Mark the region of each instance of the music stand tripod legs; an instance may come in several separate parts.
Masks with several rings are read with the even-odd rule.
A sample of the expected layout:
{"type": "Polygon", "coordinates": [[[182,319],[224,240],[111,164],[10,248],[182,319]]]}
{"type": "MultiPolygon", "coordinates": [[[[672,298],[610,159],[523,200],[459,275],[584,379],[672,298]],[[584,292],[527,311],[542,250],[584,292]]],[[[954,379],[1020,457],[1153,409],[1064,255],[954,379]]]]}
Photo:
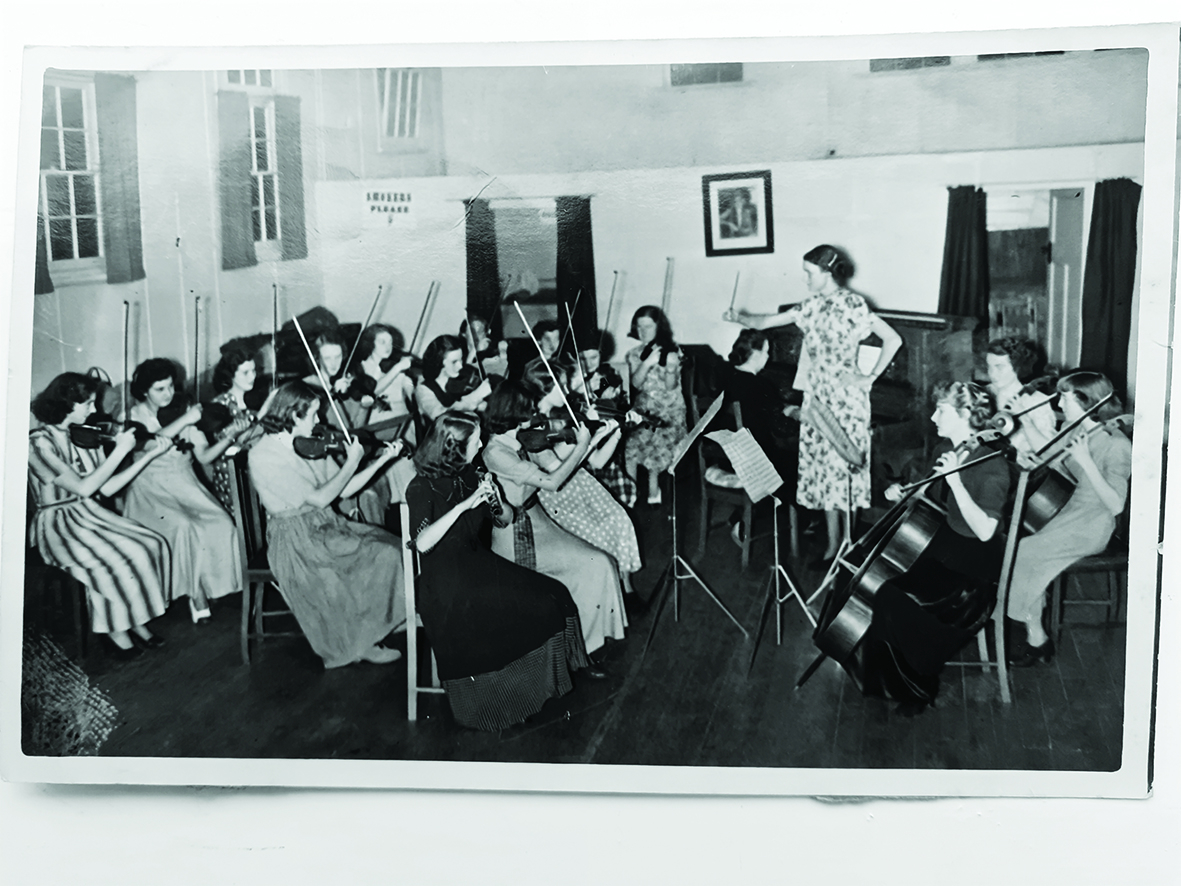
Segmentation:
{"type": "Polygon", "coordinates": [[[777,645],[782,644],[782,605],[792,598],[796,600],[813,628],[818,622],[809,609],[806,601],[780,559],[779,518],[780,499],[776,495],[772,495],[773,507],[773,562],[767,582],[767,594],[755,638],[755,642],[748,668],[748,673],[753,667],[768,617],[770,606],[774,603],[776,610],[776,623],[777,645]],[[790,590],[785,594],[781,593],[784,582],[790,590]]]}

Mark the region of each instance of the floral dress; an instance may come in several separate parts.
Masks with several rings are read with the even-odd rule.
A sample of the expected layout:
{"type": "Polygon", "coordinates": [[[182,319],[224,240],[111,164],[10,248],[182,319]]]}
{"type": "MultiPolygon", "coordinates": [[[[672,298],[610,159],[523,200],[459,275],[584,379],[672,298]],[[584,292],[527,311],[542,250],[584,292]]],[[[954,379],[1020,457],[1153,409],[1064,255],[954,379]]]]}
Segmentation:
{"type": "MultiPolygon", "coordinates": [[[[847,387],[837,383],[841,375],[857,371],[857,361],[860,342],[869,335],[872,316],[863,297],[842,288],[828,294],[817,294],[788,310],[786,317],[804,333],[800,369],[796,385],[804,391],[803,412],[807,412],[813,401],[819,400],[828,407],[855,447],[865,454],[864,464],[869,464],[870,438],[870,393],[868,389],[847,387]]],[[[839,510],[847,507],[862,508],[870,506],[870,478],[868,469],[850,471],[850,466],[815,425],[801,421],[797,494],[798,505],[814,510],[839,510]]]]}
{"type": "MultiPolygon", "coordinates": [[[[236,444],[229,447],[226,452],[212,463],[210,473],[210,481],[219,500],[228,512],[233,512],[230,482],[232,477],[232,457],[240,450],[236,444]]],[[[254,413],[249,408],[239,404],[231,392],[227,391],[213,398],[212,402],[226,407],[229,411],[231,420],[235,421],[244,415],[253,417],[254,413]]]]}
{"type": "MultiPolygon", "coordinates": [[[[634,399],[633,409],[665,420],[668,426],[653,429],[641,428],[631,432],[626,442],[625,461],[628,473],[635,477],[637,465],[643,465],[651,472],[662,472],[671,466],[673,450],[686,433],[686,407],[681,385],[679,352],[676,367],[657,363],[647,374],[634,399]]],[[[640,356],[643,346],[638,346],[627,353],[627,360],[630,374],[633,379],[642,363],[640,356]]]]}

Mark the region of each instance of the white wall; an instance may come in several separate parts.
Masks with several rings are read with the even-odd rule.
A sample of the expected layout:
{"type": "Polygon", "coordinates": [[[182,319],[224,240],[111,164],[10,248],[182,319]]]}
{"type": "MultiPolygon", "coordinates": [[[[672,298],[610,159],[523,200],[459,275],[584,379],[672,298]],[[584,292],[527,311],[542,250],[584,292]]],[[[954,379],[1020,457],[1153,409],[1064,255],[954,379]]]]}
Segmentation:
{"type": "MultiPolygon", "coordinates": [[[[775,249],[773,254],[705,258],[700,178],[717,167],[619,171],[562,175],[500,175],[482,194],[491,198],[590,195],[600,321],[604,320],[615,270],[621,272],[611,326],[622,351],[631,314],[642,304],[660,304],[667,256],[675,259],[671,319],[680,342],[706,342],[725,354],[737,330],[719,320],[729,302],[736,272],[740,272],[737,305],[762,312],[805,297],[800,266],[803,252],[825,241],[846,247],[859,267],[852,286],[867,295],[879,309],[934,311],[937,305],[949,185],[1087,185],[1108,177],[1142,177],[1142,145],[1113,145],[974,153],[883,157],[748,165],[772,170],[775,249]]],[[[379,282],[393,283],[393,294],[381,317],[411,335],[431,278],[443,285],[424,340],[459,327],[467,287],[461,201],[488,185],[488,178],[443,177],[392,181],[322,182],[317,185],[324,254],[325,304],[344,319],[362,320],[379,282]],[[413,192],[419,224],[411,230],[366,225],[361,209],[365,189],[395,187],[413,192]]]]}

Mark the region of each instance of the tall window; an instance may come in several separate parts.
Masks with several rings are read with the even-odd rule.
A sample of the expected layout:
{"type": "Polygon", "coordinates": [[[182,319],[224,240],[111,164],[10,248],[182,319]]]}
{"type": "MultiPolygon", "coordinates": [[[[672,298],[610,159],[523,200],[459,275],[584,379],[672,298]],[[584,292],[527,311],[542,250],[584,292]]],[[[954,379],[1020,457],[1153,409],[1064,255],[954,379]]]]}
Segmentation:
{"type": "Polygon", "coordinates": [[[418,137],[421,112],[422,72],[416,69],[378,68],[377,73],[378,86],[381,109],[382,131],[386,138],[401,139],[414,139],[418,137]]]}
{"type": "Polygon", "coordinates": [[[269,103],[263,106],[254,105],[250,106],[251,120],[251,196],[253,237],[256,242],[275,241],[279,239],[279,207],[274,108],[273,104],[269,103]]]}
{"type": "Polygon", "coordinates": [[[67,86],[48,84],[44,86],[41,149],[41,235],[44,239],[49,260],[53,262],[100,258],[102,254],[102,226],[98,189],[98,142],[93,89],[90,85],[67,86]]]}

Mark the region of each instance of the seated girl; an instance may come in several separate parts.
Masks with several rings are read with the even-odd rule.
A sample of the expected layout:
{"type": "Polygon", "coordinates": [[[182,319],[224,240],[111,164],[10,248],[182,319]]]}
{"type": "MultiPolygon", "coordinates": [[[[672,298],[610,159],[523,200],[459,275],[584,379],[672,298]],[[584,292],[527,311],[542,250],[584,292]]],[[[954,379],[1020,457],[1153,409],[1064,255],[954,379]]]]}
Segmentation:
{"type": "Polygon", "coordinates": [[[487,321],[482,317],[470,315],[470,323],[466,318],[461,325],[459,335],[467,341],[468,330],[471,330],[470,348],[466,359],[473,364],[482,367],[485,376],[496,376],[507,379],[509,370],[508,361],[508,343],[503,340],[496,341],[493,337],[487,321]]]}
{"type": "Polygon", "coordinates": [[[342,466],[327,458],[305,459],[295,452],[295,439],[309,436],[316,423],[319,396],[314,388],[298,380],[280,386],[262,417],[265,434],[250,450],[248,458],[250,478],[267,513],[267,555],[280,590],[312,647],[330,669],[361,661],[385,663],[400,659],[400,653],[379,644],[406,621],[401,552],[397,540],[383,529],[347,520],[332,510],[333,501],[356,493],[400,453],[400,444],[387,444],[365,469],[358,470],[365,448],[355,441],[346,447],[342,466]]]}
{"type": "Polygon", "coordinates": [[[395,328],[384,324],[373,324],[362,332],[358,342],[356,356],[360,372],[374,382],[374,402],[368,414],[366,424],[371,425],[398,419],[404,419],[410,416],[415,387],[415,382],[408,373],[413,359],[408,355],[401,355],[398,360],[393,359],[395,348],[401,349],[402,335],[395,328]]]}
{"type": "Polygon", "coordinates": [[[151,463],[127,488],[122,514],[162,534],[168,540],[172,558],[172,599],[187,595],[193,622],[210,617],[209,601],[242,590],[242,569],[234,524],[229,514],[198,478],[194,470],[194,458],[207,465],[219,457],[234,440],[230,435],[211,446],[195,426],[201,417],[201,406],[190,407],[174,420],[162,426],[158,412],[173,405],[178,368],[170,359],[150,358],[136,367],[129,390],[136,402],[129,412],[130,419],[144,426],[148,432],[173,439],[177,445],[151,463]]]}
{"type": "MultiPolygon", "coordinates": [[[[864,694],[883,696],[901,701],[900,712],[911,716],[934,702],[943,665],[973,638],[993,609],[1004,545],[1002,519],[1009,486],[1009,467],[1003,458],[987,457],[991,451],[977,444],[974,433],[986,427],[996,408],[991,393],[976,385],[957,382],[936,390],[937,407],[932,417],[938,434],[954,446],[939,457],[933,467],[937,473],[968,465],[925,488],[928,499],[944,503],[946,513],[925,550],[910,570],[883,583],[873,599],[873,617],[868,632],[845,667],[864,694]]],[[[887,500],[897,501],[902,493],[896,483],[885,491],[887,500]]]]}
{"type": "Polygon", "coordinates": [[[254,422],[256,415],[245,403],[245,395],[253,390],[257,374],[256,362],[252,353],[242,348],[232,347],[224,352],[213,370],[212,383],[217,394],[211,402],[225,409],[231,424],[217,434],[217,438],[230,438],[227,449],[210,463],[206,462],[210,479],[217,497],[227,511],[233,510],[230,485],[232,481],[232,467],[230,460],[247,441],[244,435],[235,442],[232,438],[254,422]]]}
{"type": "Polygon", "coordinates": [[[445,412],[433,423],[415,457],[418,473],[406,492],[421,565],[418,607],[453,714],[460,724],[474,729],[494,730],[506,728],[537,712],[548,699],[563,696],[573,687],[569,672],[578,670],[597,680],[606,674],[592,667],[586,653],[578,609],[564,584],[493,553],[484,541],[489,523],[506,530],[519,515],[518,509],[501,500],[489,477],[481,481],[471,463],[481,447],[480,424],[475,414],[445,412]]]}
{"type": "MultiPolygon", "coordinates": [[[[1054,647],[1042,624],[1047,586],[1061,573],[1082,558],[1104,551],[1127,500],[1131,469],[1131,443],[1127,436],[1117,429],[1101,430],[1104,423],[1120,413],[1120,401],[1114,396],[1089,417],[1082,419],[1077,436],[1067,447],[1064,459],[1053,462],[1056,469],[1077,485],[1064,506],[1040,531],[1019,541],[1015,556],[1006,614],[1025,628],[1024,642],[1016,636],[1009,654],[1014,666],[1029,666],[1040,660],[1050,661],[1054,647]]],[[[1066,423],[1073,423],[1114,390],[1110,381],[1102,374],[1084,371],[1072,373],[1058,380],[1059,403],[1066,423]]],[[[1050,440],[1040,438],[1035,428],[1026,428],[1031,441],[1038,449],[1050,440]]]]}
{"type": "Polygon", "coordinates": [[[465,372],[463,340],[455,336],[441,334],[428,345],[423,355],[423,378],[416,388],[415,395],[420,415],[426,425],[449,409],[459,411],[473,411],[482,410],[491,391],[491,384],[486,378],[477,384],[463,386],[472,388],[464,393],[453,384],[465,372]]]}
{"type": "Polygon", "coordinates": [[[70,427],[85,423],[94,412],[98,379],[70,371],[57,376],[32,402],[32,412],[42,426],[31,431],[29,441],[29,480],[36,507],[30,532],[45,563],[63,570],[85,586],[92,632],[107,636],[118,659],[140,656],[144,649],[162,645],[164,641],[151,632],[146,623],[166,612],[171,569],[168,544],[162,536],[95,503],[93,496],[116,494],[170,448],[170,441],[158,437],[147,444],[142,458],[120,472],[119,466],[136,445],[136,434],[128,429],[115,434],[113,451],[105,458],[102,448],[82,448],[71,442],[70,427]]]}
{"type": "MultiPolygon", "coordinates": [[[[592,438],[585,425],[578,430],[574,444],[562,458],[552,451],[540,457],[546,467],[536,464],[522,448],[516,435],[528,425],[535,399],[520,382],[504,382],[490,397],[487,418],[492,436],[483,453],[484,464],[497,478],[508,502],[518,509],[518,519],[513,525],[493,528],[492,549],[505,558],[563,582],[578,606],[586,648],[591,654],[603,646],[606,638],[623,638],[626,620],[617,568],[612,556],[565,529],[556,522],[539,499],[544,493],[565,522],[578,520],[572,509],[580,503],[604,507],[607,503],[623,511],[584,471],[579,481],[573,477],[590,451],[617,431],[606,425],[592,438]],[[576,484],[574,492],[555,496],[569,481],[576,484]],[[593,496],[595,486],[601,495],[593,496]]],[[[617,552],[623,547],[619,538],[622,529],[615,520],[613,529],[607,526],[601,541],[617,552]]]]}

